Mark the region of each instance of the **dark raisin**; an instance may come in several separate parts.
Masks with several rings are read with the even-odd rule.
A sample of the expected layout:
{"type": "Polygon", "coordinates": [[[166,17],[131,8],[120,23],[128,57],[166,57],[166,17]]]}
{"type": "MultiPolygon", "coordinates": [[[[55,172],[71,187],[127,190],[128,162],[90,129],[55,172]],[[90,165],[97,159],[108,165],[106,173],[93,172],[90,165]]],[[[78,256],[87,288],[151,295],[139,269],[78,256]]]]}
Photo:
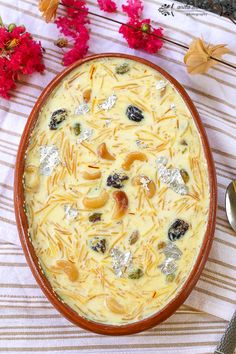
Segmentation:
{"type": "Polygon", "coordinates": [[[106,250],[106,239],[103,239],[98,237],[94,237],[90,242],[90,246],[92,250],[96,251],[96,252],[104,254],[106,250]]]}
{"type": "Polygon", "coordinates": [[[73,126],[74,133],[76,136],[80,135],[81,131],[81,124],[79,123],[75,123],[74,128],[73,126]]]}
{"type": "Polygon", "coordinates": [[[93,223],[100,221],[101,221],[101,219],[102,213],[94,213],[89,216],[89,221],[93,223]]]}
{"type": "Polygon", "coordinates": [[[142,112],[139,108],[135,106],[129,105],[126,111],[126,114],[129,119],[136,122],[140,122],[140,121],[145,118],[144,117],[142,112]]]}
{"type": "Polygon", "coordinates": [[[143,269],[138,268],[134,270],[133,269],[130,273],[129,271],[128,278],[133,279],[137,279],[141,278],[144,274],[142,270],[143,269]]]}
{"type": "Polygon", "coordinates": [[[64,109],[61,109],[54,111],[51,116],[50,120],[49,127],[51,130],[55,130],[59,127],[60,123],[62,123],[66,118],[68,114],[66,110],[64,109]]]}
{"type": "Polygon", "coordinates": [[[182,178],[184,182],[184,183],[188,183],[189,179],[190,179],[189,175],[187,171],[183,169],[181,169],[180,172],[182,178]]]}
{"type": "Polygon", "coordinates": [[[129,244],[132,245],[136,243],[139,237],[139,231],[137,230],[133,232],[132,233],[129,238],[129,244]]]}
{"type": "Polygon", "coordinates": [[[123,74],[127,73],[130,69],[130,68],[128,63],[124,63],[116,67],[116,73],[119,74],[123,74]]]}
{"type": "Polygon", "coordinates": [[[168,231],[168,236],[170,240],[171,241],[175,241],[179,239],[183,236],[184,236],[186,232],[187,232],[189,228],[189,224],[184,221],[180,219],[177,219],[170,227],[168,231]]]}
{"type": "Polygon", "coordinates": [[[120,173],[114,173],[113,175],[109,175],[107,179],[107,186],[111,186],[111,187],[119,189],[123,187],[125,185],[122,182],[126,180],[128,180],[128,176],[124,174],[120,173]]]}

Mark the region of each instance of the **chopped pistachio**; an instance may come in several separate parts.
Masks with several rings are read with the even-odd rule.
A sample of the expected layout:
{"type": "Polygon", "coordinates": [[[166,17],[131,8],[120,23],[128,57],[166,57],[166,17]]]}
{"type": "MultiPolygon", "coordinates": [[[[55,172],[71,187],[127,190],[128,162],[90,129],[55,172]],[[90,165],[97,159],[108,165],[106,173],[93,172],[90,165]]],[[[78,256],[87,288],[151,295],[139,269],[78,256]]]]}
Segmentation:
{"type": "Polygon", "coordinates": [[[175,274],[171,273],[173,274],[168,274],[166,277],[166,281],[169,282],[173,282],[175,278],[175,274]]]}
{"type": "Polygon", "coordinates": [[[78,136],[81,132],[81,124],[79,123],[75,123],[74,127],[73,128],[75,135],[78,136]]]}
{"type": "Polygon", "coordinates": [[[143,269],[138,268],[136,269],[135,269],[130,272],[129,271],[128,278],[133,279],[137,279],[141,278],[144,274],[142,270],[143,269]]]}
{"type": "Polygon", "coordinates": [[[137,230],[133,232],[132,232],[129,238],[129,244],[132,245],[136,243],[139,237],[139,231],[137,230]]]}
{"type": "Polygon", "coordinates": [[[90,215],[89,218],[89,222],[95,223],[96,222],[101,221],[101,219],[102,213],[94,213],[90,215]]]}
{"type": "Polygon", "coordinates": [[[119,74],[123,74],[127,73],[130,69],[130,67],[128,63],[124,63],[116,67],[116,73],[119,74]]]}

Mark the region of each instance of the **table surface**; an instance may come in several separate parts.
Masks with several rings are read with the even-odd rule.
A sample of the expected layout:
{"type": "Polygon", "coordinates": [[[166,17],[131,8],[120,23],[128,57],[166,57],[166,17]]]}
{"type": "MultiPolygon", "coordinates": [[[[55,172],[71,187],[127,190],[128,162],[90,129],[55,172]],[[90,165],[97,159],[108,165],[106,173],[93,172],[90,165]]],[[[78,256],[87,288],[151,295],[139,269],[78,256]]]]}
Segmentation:
{"type": "MultiPolygon", "coordinates": [[[[43,76],[37,75],[27,78],[23,78],[10,101],[1,100],[0,105],[0,273],[0,352],[23,353],[47,352],[52,353],[117,353],[121,354],[136,353],[212,353],[227,324],[236,303],[236,239],[227,222],[224,206],[224,197],[225,189],[230,180],[236,177],[236,150],[235,146],[236,132],[235,103],[236,71],[221,64],[204,75],[189,76],[183,63],[184,49],[174,45],[166,43],[158,55],[148,55],[140,51],[130,50],[119,34],[117,24],[91,16],[91,37],[89,54],[112,51],[130,53],[144,57],[160,65],[183,84],[197,107],[207,132],[213,152],[217,170],[219,199],[216,234],[211,254],[200,280],[185,304],[170,318],[162,324],[143,333],[124,337],[107,337],[87,332],[71,324],[60,315],[45,298],[35,281],[26,263],[17,234],[13,206],[13,181],[15,157],[22,132],[28,116],[40,92],[55,75],[62,70],[61,61],[62,53],[53,43],[59,34],[54,24],[45,24],[37,10],[37,0],[0,0],[1,15],[5,23],[23,23],[36,39],[40,40],[45,50],[44,58],[47,70],[43,76]]],[[[165,4],[173,4],[169,1],[147,0],[145,4],[145,14],[164,28],[166,37],[188,46],[194,37],[203,36],[206,40],[215,44],[220,43],[227,43],[233,52],[224,58],[235,65],[236,52],[235,43],[236,27],[230,20],[205,12],[200,16],[179,10],[175,4],[173,15],[164,16],[157,10],[165,4]]],[[[100,13],[95,0],[87,2],[93,12],[100,13]]],[[[109,18],[125,21],[125,17],[119,12],[109,18]]]]}

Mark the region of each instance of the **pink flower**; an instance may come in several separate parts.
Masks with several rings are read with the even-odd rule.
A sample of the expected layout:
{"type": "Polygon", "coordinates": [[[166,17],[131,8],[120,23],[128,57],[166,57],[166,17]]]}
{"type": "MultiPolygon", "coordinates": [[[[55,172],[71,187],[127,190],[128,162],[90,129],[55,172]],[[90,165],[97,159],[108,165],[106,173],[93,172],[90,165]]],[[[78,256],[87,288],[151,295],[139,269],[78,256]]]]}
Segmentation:
{"type": "Polygon", "coordinates": [[[66,67],[67,66],[80,59],[84,57],[87,53],[88,49],[88,45],[87,43],[89,39],[89,34],[87,29],[85,26],[81,25],[80,31],[79,34],[75,40],[74,45],[74,47],[66,53],[64,55],[63,59],[63,63],[66,67]]]}
{"type": "Polygon", "coordinates": [[[162,28],[154,29],[150,24],[150,19],[145,19],[141,21],[136,19],[131,18],[126,25],[122,25],[119,30],[119,31],[123,36],[126,40],[130,48],[138,49],[142,49],[152,54],[156,53],[163,45],[162,39],[157,37],[163,37],[162,28]]]}
{"type": "Polygon", "coordinates": [[[116,12],[117,8],[116,3],[114,1],[110,0],[97,0],[97,2],[101,10],[111,13],[114,12],[116,12]]]}
{"type": "Polygon", "coordinates": [[[66,37],[71,37],[74,41],[72,49],[64,53],[63,60],[63,65],[67,66],[71,64],[75,61],[82,58],[86,55],[88,50],[89,32],[86,26],[89,22],[88,15],[88,9],[86,6],[86,2],[82,0],[63,0],[63,4],[71,7],[65,7],[68,15],[58,18],[55,22],[60,30],[66,37]]]}
{"type": "Polygon", "coordinates": [[[15,88],[16,86],[15,80],[16,80],[15,74],[8,68],[9,60],[5,58],[0,57],[0,82],[1,80],[0,89],[0,96],[6,99],[8,99],[10,98],[9,91],[15,88]]]}
{"type": "Polygon", "coordinates": [[[81,0],[82,1],[70,0],[63,0],[63,5],[67,5],[72,7],[65,7],[66,11],[67,11],[67,15],[62,17],[58,17],[55,22],[60,30],[60,32],[64,34],[65,36],[69,36],[75,38],[77,37],[79,29],[82,24],[84,25],[89,22],[88,17],[88,8],[84,5],[86,5],[86,2],[81,0]]]}
{"type": "Polygon", "coordinates": [[[20,74],[31,74],[35,72],[39,72],[41,73],[44,71],[45,67],[43,63],[42,50],[41,44],[36,42],[32,37],[30,33],[26,32],[24,26],[17,26],[11,31],[4,27],[0,28],[0,90],[0,96],[6,98],[10,98],[9,94],[9,90],[16,88],[16,81],[20,74]]]}
{"type": "Polygon", "coordinates": [[[122,8],[123,12],[127,13],[128,16],[133,19],[135,18],[138,19],[141,15],[143,11],[143,5],[141,0],[127,0],[127,5],[122,5],[122,8]]]}

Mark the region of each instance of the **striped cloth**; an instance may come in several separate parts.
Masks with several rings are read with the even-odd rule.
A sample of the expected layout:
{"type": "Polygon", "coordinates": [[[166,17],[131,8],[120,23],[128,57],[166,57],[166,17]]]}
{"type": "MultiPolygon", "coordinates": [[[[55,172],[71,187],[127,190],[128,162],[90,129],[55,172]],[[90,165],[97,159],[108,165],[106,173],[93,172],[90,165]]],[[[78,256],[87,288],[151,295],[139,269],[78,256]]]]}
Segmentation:
{"type": "MultiPolygon", "coordinates": [[[[46,299],[37,285],[27,266],[18,238],[13,208],[13,176],[16,153],[22,132],[28,116],[40,92],[55,75],[62,70],[61,61],[61,51],[52,43],[59,36],[54,24],[45,25],[37,9],[37,0],[0,0],[1,15],[5,23],[23,24],[42,44],[46,51],[44,55],[47,70],[44,75],[34,75],[28,78],[22,78],[21,83],[14,92],[11,101],[1,100],[0,105],[0,272],[0,352],[21,353],[49,352],[78,353],[79,351],[89,353],[212,353],[214,348],[235,308],[236,300],[236,234],[230,229],[225,215],[224,196],[226,187],[232,178],[236,178],[236,150],[235,146],[236,132],[235,104],[236,71],[220,64],[205,75],[189,76],[183,63],[184,50],[172,44],[165,44],[159,55],[148,55],[139,51],[130,50],[118,32],[118,25],[107,20],[91,16],[91,29],[90,54],[110,51],[130,53],[145,57],[161,66],[183,84],[197,107],[206,128],[214,156],[218,178],[219,204],[215,238],[209,260],[197,285],[185,304],[169,320],[155,328],[140,334],[127,337],[107,337],[93,334],[76,327],[61,317],[46,299]]],[[[145,14],[164,28],[166,36],[185,45],[189,44],[193,37],[203,36],[205,40],[214,43],[227,43],[233,52],[224,58],[233,64],[236,60],[235,43],[236,27],[228,20],[209,13],[202,13],[202,16],[188,15],[175,5],[174,16],[163,16],[158,12],[158,8],[169,1],[145,0],[145,14]]],[[[124,22],[126,17],[120,12],[108,16],[124,22]]],[[[88,3],[92,12],[100,13],[95,0],[88,3]]]]}

